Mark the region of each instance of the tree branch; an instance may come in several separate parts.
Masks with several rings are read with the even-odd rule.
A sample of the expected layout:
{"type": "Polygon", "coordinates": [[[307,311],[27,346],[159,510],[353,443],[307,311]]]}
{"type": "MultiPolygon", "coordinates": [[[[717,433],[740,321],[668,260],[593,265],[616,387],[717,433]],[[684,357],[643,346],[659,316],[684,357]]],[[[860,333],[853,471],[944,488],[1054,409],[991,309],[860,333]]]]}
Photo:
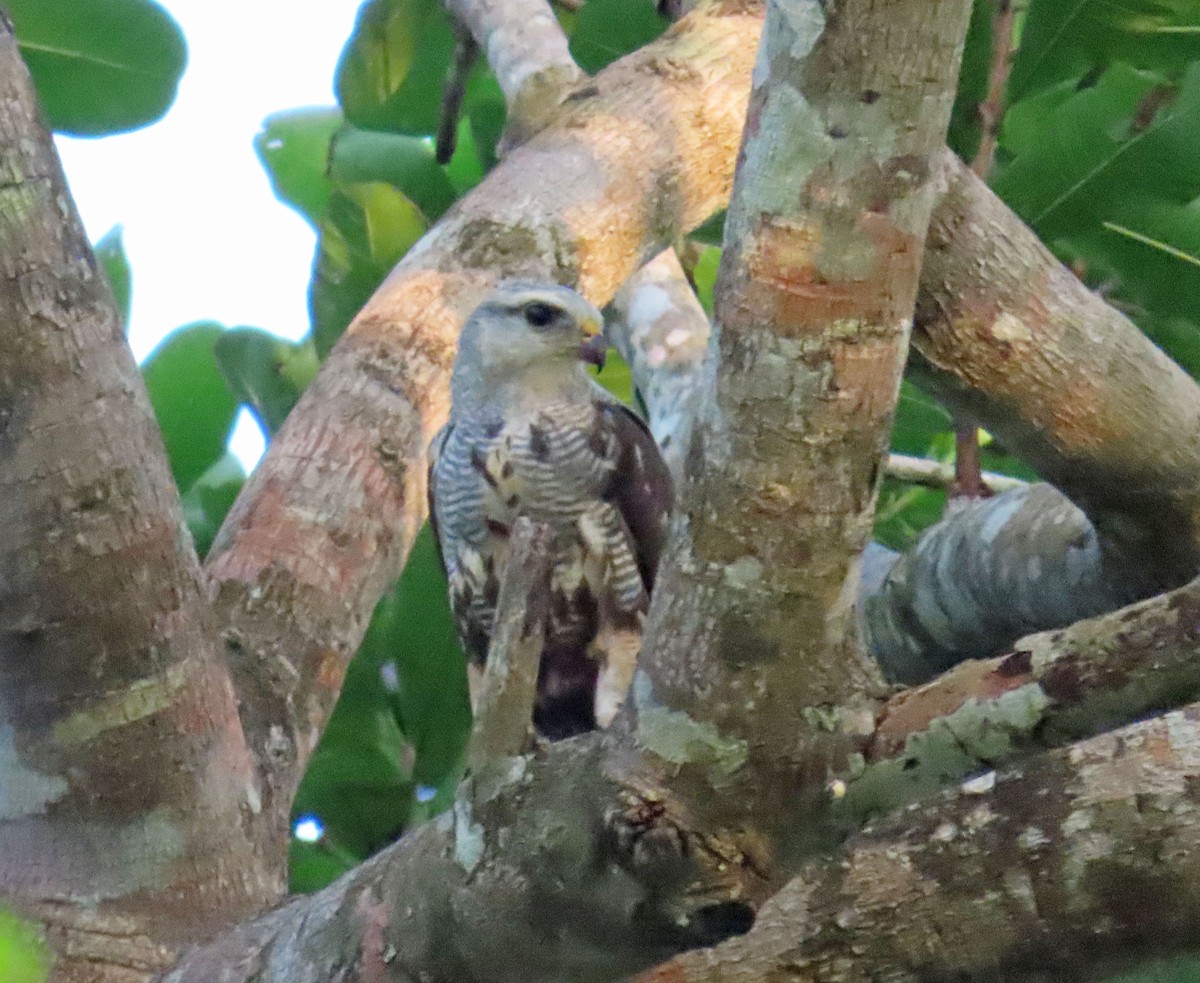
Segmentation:
{"type": "Polygon", "coordinates": [[[1047,748],[1057,747],[1195,700],[1200,694],[1200,665],[1195,656],[1200,635],[1200,584],[1194,582],[1174,592],[1055,631],[1022,638],[1006,656],[961,664],[925,686],[901,692],[886,702],[866,757],[868,769],[851,783],[848,802],[862,811],[886,811],[930,793],[946,783],[1047,748]]]}
{"type": "Polygon", "coordinates": [[[0,895],[41,919],[65,974],[113,963],[113,938],[138,939],[151,968],[170,962],[172,945],[260,909],[282,890],[282,871],[264,864],[243,821],[259,800],[227,673],[214,657],[201,576],[150,402],[123,333],[111,292],[88,244],[9,23],[0,13],[0,523],[0,895]],[[187,904],[162,905],[167,892],[187,904]]]}
{"type": "Polygon", "coordinates": [[[921,682],[967,658],[982,658],[1001,652],[1026,633],[1059,627],[1118,608],[1137,599],[1137,595],[1109,582],[1096,532],[1081,511],[1052,486],[1041,483],[1017,488],[990,499],[962,503],[922,534],[915,546],[893,564],[880,585],[859,600],[867,646],[891,680],[910,684],[921,682]]]}
{"type": "Polygon", "coordinates": [[[1041,756],[999,776],[990,772],[933,801],[898,812],[849,839],[841,862],[813,861],[765,907],[751,933],[714,949],[691,952],[637,979],[639,983],[749,983],[769,979],[801,979],[815,983],[913,983],[933,979],[1098,979],[1140,954],[1164,954],[1192,947],[1200,924],[1200,851],[1196,847],[1195,816],[1199,808],[1200,710],[1194,706],[1041,756]]]}
{"type": "Polygon", "coordinates": [[[505,96],[507,115],[505,131],[498,149],[502,157],[545,127],[558,110],[565,95],[587,77],[577,65],[568,50],[568,41],[546,0],[446,0],[447,9],[466,26],[485,55],[505,96]]]}
{"type": "Polygon", "coordinates": [[[660,254],[635,274],[614,296],[606,323],[606,335],[630,366],[634,387],[646,405],[651,430],[676,481],[681,481],[693,410],[693,397],[700,391],[710,332],[708,317],[689,284],[674,249],[660,254]]]}
{"type": "Polygon", "coordinates": [[[776,850],[813,849],[830,833],[819,813],[827,804],[826,778],[844,772],[873,723],[873,698],[881,688],[877,669],[861,648],[852,618],[859,557],[869,536],[877,479],[886,450],[904,358],[926,226],[934,198],[930,158],[942,147],[970,4],[953,0],[940,4],[809,3],[788,11],[769,3],[716,291],[716,379],[706,386],[689,441],[679,519],[657,584],[640,665],[650,683],[639,707],[639,742],[654,753],[648,722],[664,712],[714,732],[714,741],[739,748],[746,764],[716,788],[706,769],[682,769],[673,786],[687,801],[702,803],[709,824],[756,830],[776,850]],[[788,788],[789,807],[763,800],[769,788],[788,788]],[[843,709],[835,714],[796,714],[799,707],[843,709]]]}
{"type": "Polygon", "coordinates": [[[1200,566],[1200,387],[1122,315],[1081,284],[991,192],[947,151],[941,160],[943,196],[931,225],[913,341],[917,379],[941,400],[979,422],[1074,501],[1095,525],[1105,557],[1105,576],[1143,597],[1186,583],[1200,566]]]}
{"type": "MultiPolygon", "coordinates": [[[[894,453],[888,457],[885,473],[889,477],[902,482],[939,490],[947,490],[956,481],[955,468],[935,460],[894,453]]],[[[1020,479],[997,473],[986,472],[979,476],[992,494],[1028,487],[1028,483],[1020,479]]]]}

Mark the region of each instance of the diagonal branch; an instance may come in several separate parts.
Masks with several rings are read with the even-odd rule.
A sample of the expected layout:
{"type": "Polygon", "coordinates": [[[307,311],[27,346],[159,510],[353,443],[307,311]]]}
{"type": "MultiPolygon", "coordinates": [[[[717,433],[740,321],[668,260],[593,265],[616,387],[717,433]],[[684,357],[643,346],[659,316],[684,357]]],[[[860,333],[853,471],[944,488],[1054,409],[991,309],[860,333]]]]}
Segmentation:
{"type": "Polygon", "coordinates": [[[947,151],[941,160],[943,196],[931,226],[913,342],[918,380],[946,403],[978,421],[1086,512],[1099,534],[1109,580],[1143,597],[1179,585],[1200,571],[1200,387],[1124,317],[1078,281],[1010,210],[947,151]]]}
{"type": "Polygon", "coordinates": [[[507,120],[499,151],[502,156],[544,128],[558,110],[566,94],[587,77],[570,55],[567,39],[546,0],[446,0],[447,9],[466,27],[485,56],[504,94],[507,107],[507,120]]]}
{"type": "Polygon", "coordinates": [[[689,284],[675,250],[667,250],[650,261],[615,294],[606,326],[606,335],[630,366],[634,387],[647,407],[648,424],[677,483],[681,480],[696,394],[702,391],[702,380],[710,333],[709,319],[689,284]]]}

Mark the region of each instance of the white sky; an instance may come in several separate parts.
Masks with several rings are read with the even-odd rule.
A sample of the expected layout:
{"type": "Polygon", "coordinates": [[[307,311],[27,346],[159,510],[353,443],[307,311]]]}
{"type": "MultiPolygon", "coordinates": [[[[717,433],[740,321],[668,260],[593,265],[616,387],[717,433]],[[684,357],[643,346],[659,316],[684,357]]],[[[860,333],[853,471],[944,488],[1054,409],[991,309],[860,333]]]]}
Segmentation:
{"type": "MultiPolygon", "coordinates": [[[[168,331],[187,322],[210,319],[228,325],[254,325],[294,339],[308,331],[306,291],[316,239],[304,219],[276,199],[251,143],[264,117],[283,108],[333,104],[332,79],[340,49],[349,35],[360,0],[322,0],[310,4],[288,0],[158,0],[179,22],[188,43],[189,62],[174,105],[158,124],[128,134],[91,140],[57,138],[71,190],[93,242],[121,223],[133,277],[130,341],[136,356],[142,360],[168,331]]],[[[262,437],[244,412],[230,446],[249,465],[261,454],[262,437]]]]}

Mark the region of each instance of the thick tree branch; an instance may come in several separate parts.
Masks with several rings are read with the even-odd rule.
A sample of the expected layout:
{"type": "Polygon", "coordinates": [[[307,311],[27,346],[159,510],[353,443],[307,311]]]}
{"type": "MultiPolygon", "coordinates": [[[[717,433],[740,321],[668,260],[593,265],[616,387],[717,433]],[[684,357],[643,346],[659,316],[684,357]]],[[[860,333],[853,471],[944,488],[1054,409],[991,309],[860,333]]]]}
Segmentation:
{"type": "Polygon", "coordinates": [[[752,910],[737,899],[758,889],[755,901],[763,900],[761,880],[725,838],[696,829],[665,788],[662,775],[647,771],[609,738],[595,733],[549,746],[536,755],[492,762],[486,774],[471,779],[453,811],[426,825],[318,894],[304,897],[188,955],[165,983],[294,983],[299,980],[375,983],[382,980],[430,983],[542,983],[615,981],[691,946],[712,944],[748,927],[752,910]]]}
{"type": "Polygon", "coordinates": [[[244,824],[259,802],[227,672],[214,656],[202,579],[154,415],[104,276],[91,251],[7,19],[0,11],[0,427],[0,843],[0,896],[40,918],[59,957],[60,977],[84,979],[119,960],[112,939],[139,940],[148,970],[169,963],[176,945],[259,909],[282,890],[282,870],[265,867],[244,824]],[[167,893],[184,903],[163,905],[167,893]]]}
{"type": "Polygon", "coordinates": [[[1079,282],[991,192],[947,151],[941,161],[944,196],[931,224],[913,341],[920,381],[946,403],[969,414],[1060,489],[1086,513],[1099,534],[1110,582],[1146,596],[1188,581],[1200,568],[1200,387],[1125,318],[1079,282]]]}
{"type": "Polygon", "coordinates": [[[648,48],[609,67],[553,128],[516,150],[414,248],[355,320],[274,442],[227,520],[208,561],[243,702],[243,720],[271,784],[267,807],[282,845],[291,795],[376,601],[401,565],[425,512],[425,447],[446,414],[448,376],[458,326],[491,284],[508,275],[543,277],[574,285],[595,301],[604,302],[632,272],[678,233],[699,223],[727,199],[759,19],[758,9],[728,0],[697,11],[648,48]]]}
{"type": "Polygon", "coordinates": [[[813,861],[765,907],[750,934],[711,950],[691,952],[637,979],[639,983],[758,983],[763,980],[803,980],[807,983],[915,983],[932,979],[1097,979],[1140,954],[1163,954],[1192,947],[1200,924],[1200,853],[1195,823],[1200,806],[1200,709],[1193,706],[1042,756],[999,776],[989,771],[939,799],[898,812],[850,839],[839,862],[813,861]]]}
{"type": "Polygon", "coordinates": [[[711,731],[723,746],[738,747],[747,764],[717,789],[706,770],[683,770],[675,785],[728,826],[757,829],[775,849],[813,848],[827,831],[814,815],[827,801],[825,777],[846,771],[857,746],[871,727],[879,677],[856,637],[852,605],[900,380],[926,227],[934,198],[930,160],[944,140],[970,4],[950,0],[944,3],[769,4],[716,291],[714,383],[705,387],[687,449],[685,480],[671,547],[659,575],[641,665],[649,681],[639,712],[639,741],[651,754],[656,750],[646,721],[666,712],[711,731]],[[764,788],[789,788],[791,806],[782,810],[764,799],[764,788]],[[837,714],[796,714],[800,707],[841,707],[837,714]]]}
{"type": "Polygon", "coordinates": [[[1200,661],[1195,657],[1200,639],[1200,584],[1194,582],[1171,593],[1058,630],[1022,638],[1008,654],[990,660],[965,662],[924,686],[899,693],[886,702],[866,757],[868,767],[850,786],[849,800],[861,810],[884,811],[928,794],[948,782],[1047,748],[1057,747],[1195,700],[1200,694],[1200,661]]]}

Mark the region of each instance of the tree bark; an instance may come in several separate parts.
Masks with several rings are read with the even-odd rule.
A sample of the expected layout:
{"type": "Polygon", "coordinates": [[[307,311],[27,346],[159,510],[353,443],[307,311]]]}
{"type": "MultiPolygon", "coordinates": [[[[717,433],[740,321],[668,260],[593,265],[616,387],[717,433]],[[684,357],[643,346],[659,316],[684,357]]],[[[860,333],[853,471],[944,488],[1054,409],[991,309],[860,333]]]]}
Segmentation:
{"type": "Polygon", "coordinates": [[[93,257],[7,20],[0,12],[0,434],[0,776],[0,890],[7,902],[40,919],[59,957],[57,980],[133,979],[170,964],[177,947],[262,908],[284,889],[283,873],[255,851],[254,818],[260,799],[227,671],[217,659],[202,580],[156,422],[103,273],[93,257]]]}
{"type": "Polygon", "coordinates": [[[853,610],[860,555],[869,538],[878,476],[888,443],[933,195],[931,158],[943,144],[969,11],[967,3],[768,3],[716,292],[712,355],[687,450],[685,480],[668,553],[659,574],[640,666],[648,680],[638,695],[637,741],[651,755],[681,728],[712,730],[710,741],[742,760],[715,784],[709,767],[685,761],[673,786],[706,808],[710,824],[757,830],[767,844],[763,864],[771,877],[781,851],[810,850],[833,832],[819,816],[828,802],[826,780],[845,773],[872,727],[881,681],[856,634],[853,610]],[[769,799],[768,789],[786,789],[787,806],[769,799]]]}
{"type": "Polygon", "coordinates": [[[943,194],[932,223],[913,341],[920,381],[940,399],[978,421],[1084,510],[1100,535],[1109,578],[1143,597],[1188,581],[1200,570],[1200,387],[1132,324],[1079,281],[1004,204],[947,151],[941,159],[943,194]]]}
{"type": "Polygon", "coordinates": [[[1200,708],[1193,706],[1042,756],[1003,773],[988,772],[934,801],[899,812],[852,837],[839,861],[814,861],[765,907],[751,933],[710,950],[694,951],[637,978],[637,983],[757,983],[764,980],[815,983],[922,983],[929,980],[1095,980],[1143,956],[1192,948],[1200,923],[1200,855],[1196,819],[1200,804],[1200,708]]]}

